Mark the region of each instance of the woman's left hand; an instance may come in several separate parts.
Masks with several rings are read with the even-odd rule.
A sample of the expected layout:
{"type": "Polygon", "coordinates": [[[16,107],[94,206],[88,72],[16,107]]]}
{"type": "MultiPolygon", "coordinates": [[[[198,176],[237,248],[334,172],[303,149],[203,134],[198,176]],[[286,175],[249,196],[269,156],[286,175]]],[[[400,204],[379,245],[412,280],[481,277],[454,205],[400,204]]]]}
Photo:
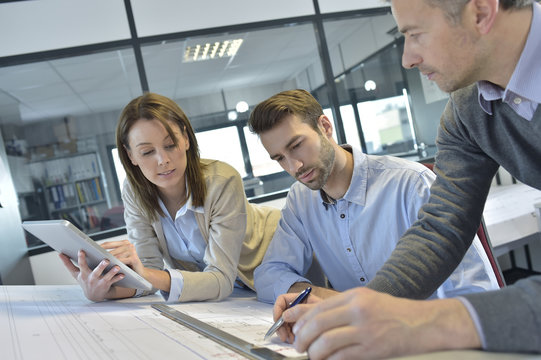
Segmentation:
{"type": "Polygon", "coordinates": [[[137,254],[135,247],[129,240],[121,240],[119,241],[111,241],[102,243],[101,246],[105,249],[111,254],[127,265],[140,275],[144,277],[145,268],[137,254]]]}

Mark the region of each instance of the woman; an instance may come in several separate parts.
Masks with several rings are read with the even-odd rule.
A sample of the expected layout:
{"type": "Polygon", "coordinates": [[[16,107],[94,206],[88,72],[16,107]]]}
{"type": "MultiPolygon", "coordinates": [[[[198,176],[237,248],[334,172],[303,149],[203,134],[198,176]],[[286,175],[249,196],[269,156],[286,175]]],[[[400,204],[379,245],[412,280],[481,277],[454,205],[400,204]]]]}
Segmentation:
{"type": "MultiPolygon", "coordinates": [[[[278,209],[250,204],[246,198],[240,176],[231,166],[216,160],[200,159],[196,137],[187,116],[175,102],[161,95],[146,93],[130,102],[123,110],[116,131],[116,142],[127,177],[122,194],[125,209],[124,214],[129,240],[107,242],[102,245],[152,284],[155,290],[160,290],[166,301],[220,300],[230,295],[237,278],[253,290],[253,271],[262,259],[276,227],[280,214],[278,209]]],[[[80,253],[77,268],[67,257],[61,254],[62,261],[79,283],[90,300],[97,301],[141,295],[146,293],[113,285],[123,277],[116,266],[104,274],[105,260],[92,271],[86,264],[84,253],[80,253]]]]}

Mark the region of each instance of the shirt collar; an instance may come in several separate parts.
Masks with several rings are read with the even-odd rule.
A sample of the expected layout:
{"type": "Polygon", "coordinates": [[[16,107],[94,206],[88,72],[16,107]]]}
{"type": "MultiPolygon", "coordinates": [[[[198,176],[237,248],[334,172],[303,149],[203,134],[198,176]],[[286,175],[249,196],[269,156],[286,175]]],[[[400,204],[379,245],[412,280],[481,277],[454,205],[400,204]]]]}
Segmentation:
{"type": "MultiPolygon", "coordinates": [[[[204,213],[204,208],[201,206],[195,207],[192,202],[192,197],[191,192],[186,202],[177,212],[176,217],[182,216],[185,215],[188,210],[199,213],[204,213]]],[[[162,210],[165,214],[168,214],[168,211],[164,204],[162,200],[158,196],[158,201],[160,206],[162,210]]],[[[187,183],[187,180],[186,180],[185,185],[185,189],[186,191],[188,187],[187,183]]]]}
{"type": "MultiPolygon", "coordinates": [[[[353,157],[354,165],[352,176],[349,187],[343,197],[347,201],[364,206],[366,196],[367,178],[367,160],[366,155],[359,150],[350,146],[346,144],[341,146],[342,148],[351,153],[353,157]]],[[[327,195],[321,188],[320,193],[324,206],[335,204],[336,200],[327,195]]]]}
{"type": "Polygon", "coordinates": [[[536,103],[541,103],[541,68],[538,61],[541,57],[541,4],[534,3],[531,27],[523,50],[506,89],[503,89],[496,85],[487,81],[480,81],[477,83],[479,104],[486,113],[492,116],[492,107],[490,102],[495,100],[508,98],[511,93],[536,103]]]}

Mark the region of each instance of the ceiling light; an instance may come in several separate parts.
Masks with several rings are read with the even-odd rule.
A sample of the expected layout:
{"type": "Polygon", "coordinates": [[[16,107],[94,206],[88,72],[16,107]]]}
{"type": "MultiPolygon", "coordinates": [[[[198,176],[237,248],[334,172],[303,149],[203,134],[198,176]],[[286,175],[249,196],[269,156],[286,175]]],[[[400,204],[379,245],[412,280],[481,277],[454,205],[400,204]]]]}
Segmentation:
{"type": "Polygon", "coordinates": [[[248,103],[245,101],[239,101],[236,106],[236,108],[237,112],[242,113],[248,111],[249,107],[248,103]]]}
{"type": "Polygon", "coordinates": [[[238,116],[237,112],[232,110],[228,112],[228,120],[233,121],[237,120],[238,116]]]}
{"type": "Polygon", "coordinates": [[[366,91],[372,91],[376,89],[376,83],[372,80],[367,80],[364,85],[366,91]]]}
{"type": "Polygon", "coordinates": [[[244,39],[235,39],[233,40],[226,40],[222,42],[218,41],[212,43],[210,42],[188,46],[186,47],[183,58],[183,62],[191,62],[208,60],[212,59],[232,57],[237,53],[244,39]]]}

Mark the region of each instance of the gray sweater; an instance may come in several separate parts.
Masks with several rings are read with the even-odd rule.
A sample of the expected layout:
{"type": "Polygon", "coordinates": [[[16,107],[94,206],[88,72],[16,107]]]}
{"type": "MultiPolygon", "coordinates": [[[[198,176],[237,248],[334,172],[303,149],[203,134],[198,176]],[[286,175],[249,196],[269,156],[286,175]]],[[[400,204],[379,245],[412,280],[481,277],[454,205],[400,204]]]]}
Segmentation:
{"type": "MultiPolygon", "coordinates": [[[[453,93],[442,117],[436,142],[438,148],[435,171],[438,176],[432,187],[429,202],[423,206],[419,214],[419,219],[404,235],[388,260],[367,287],[402,297],[422,299],[430,295],[451,273],[461,260],[471,243],[479,224],[492,179],[500,165],[521,182],[541,190],[541,106],[538,107],[531,122],[521,118],[507,105],[498,101],[493,103],[493,115],[486,114],[479,105],[477,87],[475,84],[453,93]]],[[[508,351],[541,352],[541,276],[534,276],[501,290],[465,295],[478,314],[487,351],[508,351]]]]}

